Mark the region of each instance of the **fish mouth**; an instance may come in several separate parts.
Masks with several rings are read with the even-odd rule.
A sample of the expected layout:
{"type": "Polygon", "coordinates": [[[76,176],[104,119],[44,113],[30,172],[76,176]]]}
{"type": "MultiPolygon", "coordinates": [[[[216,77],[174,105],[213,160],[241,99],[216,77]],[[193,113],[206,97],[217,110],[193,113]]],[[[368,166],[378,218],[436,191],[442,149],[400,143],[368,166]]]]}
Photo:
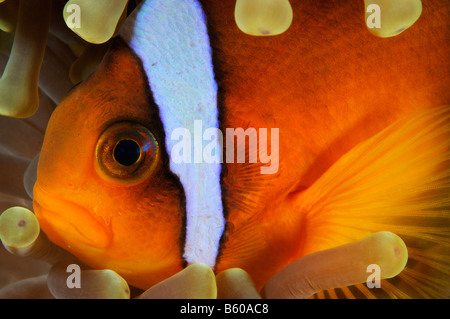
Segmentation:
{"type": "Polygon", "coordinates": [[[87,209],[69,200],[59,198],[47,191],[36,182],[34,189],[34,197],[33,204],[35,213],[42,228],[51,240],[67,248],[74,246],[79,243],[83,243],[94,248],[105,248],[111,243],[111,237],[104,225],[97,221],[87,209]]]}

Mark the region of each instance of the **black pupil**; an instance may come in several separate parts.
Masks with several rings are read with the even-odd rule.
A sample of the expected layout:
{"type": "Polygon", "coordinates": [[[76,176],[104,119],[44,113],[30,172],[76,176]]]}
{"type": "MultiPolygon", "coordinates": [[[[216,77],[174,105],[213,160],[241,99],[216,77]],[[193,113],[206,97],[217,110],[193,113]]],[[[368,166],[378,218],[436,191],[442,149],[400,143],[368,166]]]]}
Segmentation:
{"type": "Polygon", "coordinates": [[[140,156],[140,148],[138,144],[134,141],[132,140],[121,140],[116,146],[114,150],[114,157],[116,161],[120,164],[127,166],[133,165],[133,164],[137,162],[140,156]]]}

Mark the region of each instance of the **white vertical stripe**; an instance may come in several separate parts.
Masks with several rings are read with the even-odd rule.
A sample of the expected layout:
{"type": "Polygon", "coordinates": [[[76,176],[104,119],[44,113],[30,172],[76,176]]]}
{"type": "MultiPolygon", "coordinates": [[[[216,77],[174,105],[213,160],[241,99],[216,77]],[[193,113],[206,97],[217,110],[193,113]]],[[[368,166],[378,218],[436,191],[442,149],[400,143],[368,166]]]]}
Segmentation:
{"type": "MultiPolygon", "coordinates": [[[[198,1],[190,0],[146,0],[128,19],[121,31],[121,36],[141,59],[155,100],[158,106],[166,134],[166,144],[169,156],[174,145],[179,142],[170,139],[173,130],[180,127],[185,128],[194,136],[194,120],[200,120],[203,128],[218,128],[217,87],[214,77],[210,46],[204,14],[198,1]]],[[[188,263],[201,262],[214,266],[220,240],[224,227],[224,222],[220,181],[221,163],[194,163],[193,158],[191,163],[175,163],[171,159],[170,168],[179,177],[184,189],[186,197],[187,222],[185,252],[184,257],[188,263]]]]}

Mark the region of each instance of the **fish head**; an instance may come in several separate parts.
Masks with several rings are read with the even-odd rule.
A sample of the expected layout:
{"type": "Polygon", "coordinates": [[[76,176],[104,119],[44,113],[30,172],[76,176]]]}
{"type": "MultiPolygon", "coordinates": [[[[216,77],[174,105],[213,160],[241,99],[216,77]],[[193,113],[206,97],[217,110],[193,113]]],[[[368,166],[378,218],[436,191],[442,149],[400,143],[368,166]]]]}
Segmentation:
{"type": "MultiPolygon", "coordinates": [[[[212,130],[219,136],[217,89],[205,16],[199,1],[144,1],[127,20],[100,65],[90,77],[70,92],[53,113],[47,129],[38,166],[37,180],[34,190],[34,207],[43,229],[54,242],[68,250],[92,267],[114,269],[132,285],[145,289],[182,269],[186,264],[202,262],[214,268],[225,223],[222,202],[221,173],[222,163],[218,161],[198,163],[196,159],[179,161],[176,150],[181,147],[183,153],[197,155],[190,140],[177,140],[177,133],[203,138],[203,128],[212,130]]],[[[222,154],[219,138],[211,140],[215,155],[222,154]]]]}
{"type": "Polygon", "coordinates": [[[102,63],[93,75],[70,92],[55,110],[48,125],[38,165],[37,180],[34,189],[34,208],[42,228],[51,240],[74,254],[94,267],[118,269],[125,274],[136,268],[143,268],[151,284],[183,268],[181,244],[183,236],[184,196],[177,178],[170,172],[164,146],[164,131],[158,117],[158,111],[148,92],[148,83],[139,63],[130,49],[118,40],[110,49],[102,63]]]}

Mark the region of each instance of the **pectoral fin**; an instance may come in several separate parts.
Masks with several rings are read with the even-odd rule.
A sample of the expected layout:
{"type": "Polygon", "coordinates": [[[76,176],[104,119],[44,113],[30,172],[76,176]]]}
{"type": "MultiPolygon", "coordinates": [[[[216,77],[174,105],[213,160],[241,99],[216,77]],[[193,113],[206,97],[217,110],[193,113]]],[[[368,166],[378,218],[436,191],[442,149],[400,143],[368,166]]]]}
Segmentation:
{"type": "Polygon", "coordinates": [[[302,255],[306,255],[355,241],[380,231],[390,231],[401,237],[407,246],[409,259],[405,269],[395,278],[381,281],[381,288],[369,288],[364,284],[322,292],[320,296],[327,297],[438,298],[448,298],[450,293],[450,112],[449,105],[416,112],[398,121],[371,138],[358,145],[341,158],[310,187],[299,195],[297,212],[305,216],[305,232],[307,237],[302,255]]]}

